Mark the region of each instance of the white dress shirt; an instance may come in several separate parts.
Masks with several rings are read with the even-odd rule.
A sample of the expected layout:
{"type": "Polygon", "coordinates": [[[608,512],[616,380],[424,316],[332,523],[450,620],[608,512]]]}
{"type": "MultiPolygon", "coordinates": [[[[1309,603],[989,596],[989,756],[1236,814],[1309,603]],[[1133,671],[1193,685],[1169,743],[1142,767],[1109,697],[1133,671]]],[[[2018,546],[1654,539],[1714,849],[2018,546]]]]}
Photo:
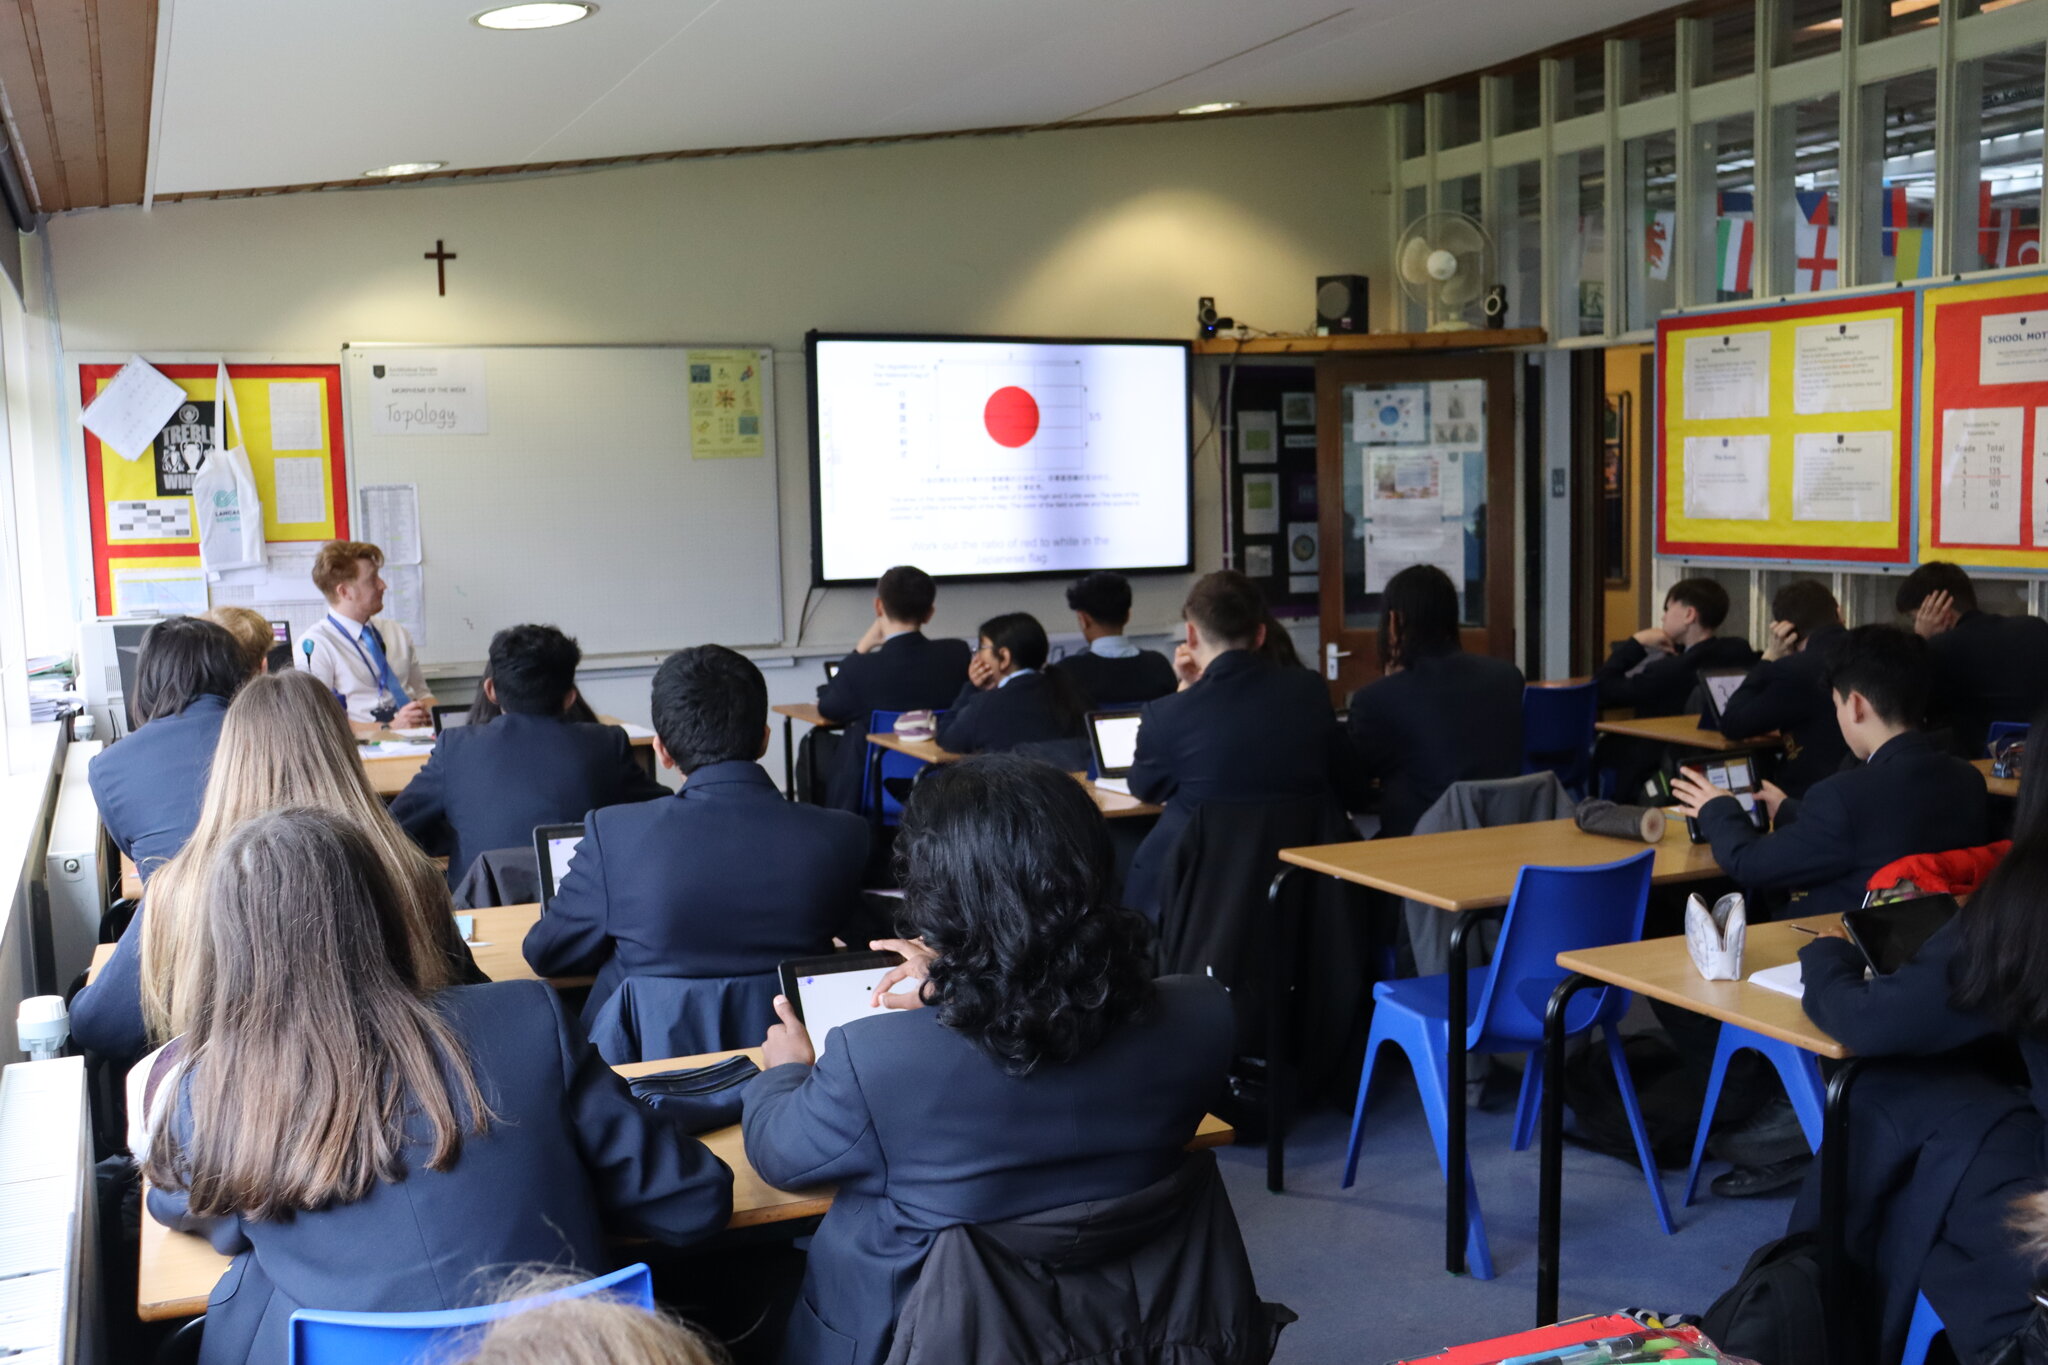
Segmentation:
{"type": "MultiPolygon", "coordinates": [[[[370,722],[384,684],[368,644],[361,639],[362,625],[331,611],[302,636],[297,663],[342,696],[350,719],[370,722]]],[[[427,698],[430,694],[409,633],[402,624],[382,616],[373,619],[392,670],[407,692],[405,699],[391,699],[398,705],[427,698]]]]}

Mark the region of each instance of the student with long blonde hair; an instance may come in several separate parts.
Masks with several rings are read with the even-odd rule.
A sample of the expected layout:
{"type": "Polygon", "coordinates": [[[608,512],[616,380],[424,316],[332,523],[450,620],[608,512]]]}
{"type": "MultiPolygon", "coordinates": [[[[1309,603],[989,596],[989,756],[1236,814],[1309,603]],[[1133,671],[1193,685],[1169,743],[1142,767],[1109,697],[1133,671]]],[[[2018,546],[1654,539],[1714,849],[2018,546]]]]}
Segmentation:
{"type": "Polygon", "coordinates": [[[85,1048],[113,1059],[133,1059],[169,1037],[183,941],[207,911],[199,890],[214,852],[246,818],[287,805],[307,806],[356,819],[399,886],[407,938],[429,966],[426,985],[433,989],[461,980],[483,981],[456,932],[443,874],[393,822],[363,769],[349,726],[324,685],[301,670],[257,677],[239,691],[225,718],[196,828],[183,850],[150,881],[145,907],[137,912],[105,968],[72,1002],[72,1031],[85,1048]]]}
{"type": "Polygon", "coordinates": [[[241,821],[190,874],[190,894],[206,908],[178,937],[180,974],[167,1008],[183,1066],[146,1152],[150,1215],[171,1226],[205,1234],[236,1259],[210,1298],[201,1365],[284,1359],[288,1319],[298,1307],[381,1313],[465,1307],[505,1265],[540,1262],[594,1274],[609,1267],[606,1229],[681,1245],[721,1230],[731,1214],[731,1172],[699,1142],[640,1103],[588,1045],[551,988],[539,981],[446,986],[446,956],[416,933],[407,890],[373,830],[351,816],[296,805],[241,821]]]}

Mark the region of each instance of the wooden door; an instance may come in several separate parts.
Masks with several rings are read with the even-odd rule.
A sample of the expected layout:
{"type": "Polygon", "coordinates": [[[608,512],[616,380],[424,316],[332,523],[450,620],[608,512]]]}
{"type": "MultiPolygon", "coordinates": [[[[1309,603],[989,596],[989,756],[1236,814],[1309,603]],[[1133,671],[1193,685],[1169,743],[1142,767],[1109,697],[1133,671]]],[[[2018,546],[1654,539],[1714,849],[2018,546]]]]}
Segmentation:
{"type": "MultiPolygon", "coordinates": [[[[1501,658],[1514,658],[1515,359],[1506,353],[1324,360],[1318,366],[1318,572],[1324,657],[1318,661],[1340,706],[1354,689],[1379,676],[1380,591],[1387,577],[1409,563],[1438,563],[1461,589],[1464,649],[1501,658]]],[[[1290,560],[1307,547],[1290,544],[1290,560]]]]}

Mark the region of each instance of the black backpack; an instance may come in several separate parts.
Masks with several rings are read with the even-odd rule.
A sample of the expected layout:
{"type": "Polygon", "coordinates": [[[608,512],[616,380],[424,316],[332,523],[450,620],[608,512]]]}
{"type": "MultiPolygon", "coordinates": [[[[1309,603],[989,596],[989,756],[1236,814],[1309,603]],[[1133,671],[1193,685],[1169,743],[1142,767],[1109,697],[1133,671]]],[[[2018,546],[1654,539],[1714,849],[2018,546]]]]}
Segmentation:
{"type": "Polygon", "coordinates": [[[1758,1365],[1809,1365],[1829,1359],[1817,1242],[1810,1233],[1795,1233],[1766,1244],[1752,1255],[1734,1285],[1722,1294],[1700,1321],[1702,1330],[1723,1352],[1755,1360],[1758,1365]]]}
{"type": "MultiPolygon", "coordinates": [[[[1685,1067],[1681,1055],[1659,1034],[1635,1034],[1625,1040],[1624,1053],[1637,1093],[1654,1158],[1662,1169],[1684,1168],[1688,1161],[1704,1099],[1703,1079],[1685,1067]]],[[[1578,1138],[1587,1147],[1633,1165],[1638,1161],[1633,1139],[1606,1050],[1588,1040],[1568,1057],[1564,1070],[1564,1100],[1574,1113],[1578,1138]]]]}

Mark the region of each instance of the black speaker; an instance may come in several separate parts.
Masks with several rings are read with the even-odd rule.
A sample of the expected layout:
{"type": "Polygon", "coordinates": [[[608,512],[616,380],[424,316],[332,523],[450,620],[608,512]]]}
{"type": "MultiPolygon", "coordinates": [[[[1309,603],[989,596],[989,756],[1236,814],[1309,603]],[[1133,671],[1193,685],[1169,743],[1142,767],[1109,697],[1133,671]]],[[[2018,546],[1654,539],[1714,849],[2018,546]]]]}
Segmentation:
{"type": "Polygon", "coordinates": [[[1504,328],[1507,302],[1504,286],[1496,285],[1487,290],[1483,303],[1483,311],[1486,327],[1496,329],[1504,328]]]}
{"type": "Polygon", "coordinates": [[[1369,280],[1364,275],[1334,275],[1317,278],[1316,309],[1318,331],[1330,334],[1349,334],[1364,333],[1369,330],[1369,280]]]}

